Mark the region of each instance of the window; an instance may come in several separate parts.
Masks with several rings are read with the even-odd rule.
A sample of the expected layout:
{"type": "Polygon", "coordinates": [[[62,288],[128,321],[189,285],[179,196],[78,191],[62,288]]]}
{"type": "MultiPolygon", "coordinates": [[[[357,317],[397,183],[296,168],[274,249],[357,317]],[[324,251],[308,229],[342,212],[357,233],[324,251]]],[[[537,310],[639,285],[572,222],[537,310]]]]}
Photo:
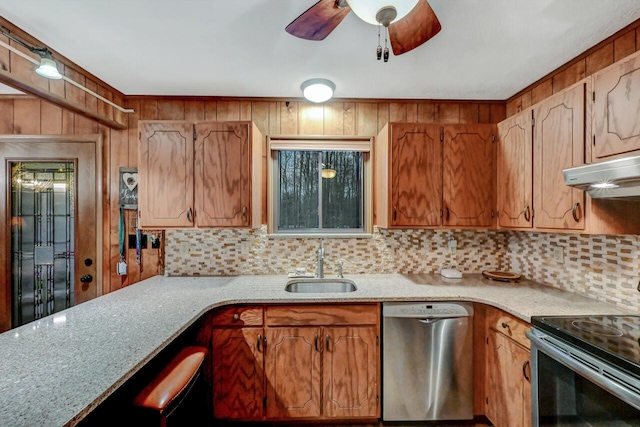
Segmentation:
{"type": "Polygon", "coordinates": [[[271,233],[294,234],[340,234],[369,233],[370,215],[369,162],[370,140],[363,141],[283,140],[270,139],[271,158],[269,188],[271,196],[269,227],[271,233]]]}

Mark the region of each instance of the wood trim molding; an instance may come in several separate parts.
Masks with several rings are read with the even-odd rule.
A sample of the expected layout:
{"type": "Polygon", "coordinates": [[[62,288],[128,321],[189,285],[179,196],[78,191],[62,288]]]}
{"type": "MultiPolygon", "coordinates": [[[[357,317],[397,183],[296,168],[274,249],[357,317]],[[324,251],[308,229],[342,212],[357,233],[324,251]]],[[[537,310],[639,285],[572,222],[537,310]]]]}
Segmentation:
{"type": "Polygon", "coordinates": [[[73,112],[97,121],[99,123],[115,129],[122,130],[127,129],[127,123],[120,123],[116,121],[89,109],[82,105],[55,94],[53,92],[37,87],[23,79],[8,71],[0,69],[0,82],[4,83],[15,88],[23,91],[67,109],[73,112]]]}

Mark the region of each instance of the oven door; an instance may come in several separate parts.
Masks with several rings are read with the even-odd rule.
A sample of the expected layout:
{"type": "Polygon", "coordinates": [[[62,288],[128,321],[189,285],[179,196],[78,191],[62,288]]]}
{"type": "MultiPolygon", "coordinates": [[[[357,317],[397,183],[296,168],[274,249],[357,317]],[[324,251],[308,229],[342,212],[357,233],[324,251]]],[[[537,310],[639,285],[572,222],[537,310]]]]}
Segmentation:
{"type": "Polygon", "coordinates": [[[531,342],[532,394],[532,412],[533,426],[640,426],[640,380],[581,350],[540,330],[534,328],[526,333],[531,342]]]}

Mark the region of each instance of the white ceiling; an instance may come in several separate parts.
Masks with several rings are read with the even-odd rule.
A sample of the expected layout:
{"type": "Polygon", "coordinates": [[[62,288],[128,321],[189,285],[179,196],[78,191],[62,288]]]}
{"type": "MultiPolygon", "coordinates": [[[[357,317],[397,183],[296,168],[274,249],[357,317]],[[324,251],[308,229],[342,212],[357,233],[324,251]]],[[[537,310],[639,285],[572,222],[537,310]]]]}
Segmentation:
{"type": "Polygon", "coordinates": [[[640,0],[428,0],[442,24],[442,31],[431,40],[414,50],[398,57],[392,55],[388,63],[375,60],[378,28],[360,20],[352,13],[323,41],[306,41],[290,35],[283,29],[317,0],[0,0],[0,15],[127,95],[195,95],[261,97],[301,97],[300,84],[310,77],[330,78],[337,86],[335,96],[341,98],[490,99],[504,100],[640,17],[640,0]]]}

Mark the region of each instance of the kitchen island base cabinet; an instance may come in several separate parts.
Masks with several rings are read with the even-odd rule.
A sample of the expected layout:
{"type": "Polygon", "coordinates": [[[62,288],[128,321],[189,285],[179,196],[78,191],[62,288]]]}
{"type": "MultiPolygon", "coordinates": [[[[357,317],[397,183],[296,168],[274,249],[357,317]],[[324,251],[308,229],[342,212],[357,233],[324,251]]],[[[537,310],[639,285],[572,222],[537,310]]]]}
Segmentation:
{"type": "Polygon", "coordinates": [[[379,396],[380,392],[379,375],[380,364],[379,325],[380,308],[378,304],[353,304],[280,306],[228,307],[213,316],[213,364],[214,414],[216,418],[242,421],[273,420],[374,420],[380,417],[379,396]]]}

